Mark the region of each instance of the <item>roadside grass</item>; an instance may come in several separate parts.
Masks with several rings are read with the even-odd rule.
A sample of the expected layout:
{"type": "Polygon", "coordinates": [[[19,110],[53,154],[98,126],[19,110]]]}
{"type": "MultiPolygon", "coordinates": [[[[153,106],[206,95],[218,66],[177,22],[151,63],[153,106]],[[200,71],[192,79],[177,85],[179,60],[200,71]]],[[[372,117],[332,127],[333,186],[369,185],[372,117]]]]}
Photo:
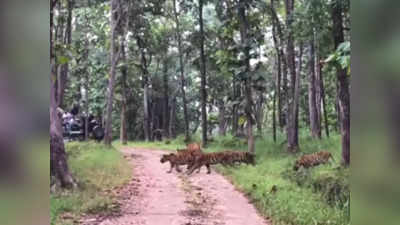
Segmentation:
{"type": "Polygon", "coordinates": [[[79,186],[76,190],[68,190],[58,191],[50,194],[50,206],[51,224],[74,224],[83,214],[98,214],[96,213],[108,214],[119,211],[119,207],[116,203],[115,198],[112,194],[106,194],[105,191],[109,190],[122,185],[129,181],[131,177],[131,167],[118,151],[114,148],[108,149],[104,145],[93,142],[72,142],[66,144],[66,151],[68,155],[68,159],[69,167],[74,177],[78,180],[79,186]]]}
{"type": "MultiPolygon", "coordinates": [[[[350,194],[349,187],[349,169],[340,167],[341,156],[340,145],[340,135],[333,133],[329,139],[324,137],[321,141],[310,139],[308,131],[304,130],[299,133],[300,153],[294,154],[286,153],[285,134],[279,134],[276,144],[272,140],[272,135],[266,134],[261,138],[256,139],[256,166],[244,165],[233,167],[216,166],[216,169],[227,178],[252,201],[262,215],[271,219],[274,225],[346,225],[350,224],[349,199],[350,194]],[[292,170],[295,160],[301,155],[318,151],[325,150],[331,152],[334,158],[333,162],[310,169],[300,169],[297,173],[292,170]]],[[[208,153],[230,149],[244,151],[248,148],[245,140],[228,135],[223,137],[216,137],[204,150],[208,153]]],[[[151,149],[158,149],[173,150],[184,147],[183,137],[179,136],[176,140],[170,140],[169,144],[162,142],[130,142],[127,146],[136,147],[143,147],[151,149]]],[[[194,140],[199,142],[199,137],[195,135],[194,140]]]]}

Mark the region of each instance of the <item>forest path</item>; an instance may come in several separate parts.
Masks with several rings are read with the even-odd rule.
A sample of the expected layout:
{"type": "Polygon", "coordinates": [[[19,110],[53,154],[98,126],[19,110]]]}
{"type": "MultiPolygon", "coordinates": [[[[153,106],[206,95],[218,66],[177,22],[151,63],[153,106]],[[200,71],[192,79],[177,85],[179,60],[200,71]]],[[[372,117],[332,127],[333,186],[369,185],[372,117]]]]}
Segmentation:
{"type": "MultiPolygon", "coordinates": [[[[121,151],[133,166],[133,180],[127,185],[121,189],[120,193],[122,201],[121,212],[120,216],[108,218],[97,224],[106,225],[127,225],[131,224],[136,225],[263,225],[270,224],[257,214],[256,210],[243,195],[243,194],[234,189],[233,185],[222,176],[214,171],[210,174],[206,174],[206,170],[203,166],[201,173],[194,173],[189,176],[183,173],[177,173],[175,170],[171,173],[166,173],[169,169],[169,163],[160,164],[160,159],[161,155],[166,153],[165,151],[134,148],[123,148],[121,151]]],[[[186,166],[180,167],[184,171],[186,166]]]]}

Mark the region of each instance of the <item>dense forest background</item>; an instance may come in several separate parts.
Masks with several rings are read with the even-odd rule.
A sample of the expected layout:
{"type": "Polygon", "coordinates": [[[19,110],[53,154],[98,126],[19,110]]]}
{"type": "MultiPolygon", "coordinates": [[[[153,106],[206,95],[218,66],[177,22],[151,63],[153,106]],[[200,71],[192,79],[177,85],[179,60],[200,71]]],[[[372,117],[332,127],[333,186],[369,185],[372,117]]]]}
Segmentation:
{"type": "Polygon", "coordinates": [[[77,106],[80,114],[87,117],[91,115],[100,120],[105,130],[104,144],[110,145],[112,140],[120,138],[124,144],[129,140],[144,140],[149,141],[171,139],[184,134],[185,141],[189,141],[199,133],[204,147],[216,136],[228,134],[246,140],[249,152],[254,152],[254,140],[258,137],[267,137],[276,141],[278,135],[287,137],[283,144],[289,152],[300,152],[299,132],[308,132],[313,139],[329,138],[330,133],[341,133],[342,161],[344,165],[350,164],[350,95],[350,17],[348,0],[284,0],[259,1],[255,0],[200,1],[156,0],[147,1],[101,0],[51,0],[50,27],[52,78],[52,146],[61,154],[52,154],[52,160],[62,160],[63,150],[56,113],[58,107],[68,111],[77,106]]]}

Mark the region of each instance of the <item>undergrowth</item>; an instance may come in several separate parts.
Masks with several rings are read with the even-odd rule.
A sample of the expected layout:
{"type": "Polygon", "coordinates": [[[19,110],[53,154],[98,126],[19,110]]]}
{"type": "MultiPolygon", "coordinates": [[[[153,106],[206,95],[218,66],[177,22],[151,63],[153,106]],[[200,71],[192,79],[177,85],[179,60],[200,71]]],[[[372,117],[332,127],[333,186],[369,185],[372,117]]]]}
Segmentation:
{"type": "Polygon", "coordinates": [[[81,215],[86,214],[98,214],[96,213],[110,214],[119,210],[119,206],[115,202],[115,196],[105,194],[105,191],[120,186],[129,181],[131,174],[131,168],[127,162],[115,148],[105,148],[103,144],[99,144],[92,142],[74,142],[66,144],[66,150],[68,157],[69,167],[74,177],[78,180],[79,188],[72,190],[59,190],[50,194],[50,206],[51,224],[75,224],[81,215]]]}
{"type": "MultiPolygon", "coordinates": [[[[309,137],[308,131],[300,131],[300,152],[296,154],[287,154],[284,134],[279,134],[276,144],[272,140],[272,135],[267,134],[256,139],[256,166],[244,165],[233,167],[216,166],[217,170],[224,175],[240,190],[245,193],[254,204],[262,215],[271,219],[274,225],[310,225],[314,224],[321,225],[350,225],[349,202],[349,169],[340,167],[341,156],[340,145],[340,135],[334,134],[329,139],[325,137],[321,140],[314,140],[309,137]],[[301,155],[314,152],[324,150],[331,152],[334,159],[332,163],[309,169],[301,169],[297,172],[292,170],[295,160],[301,155]]],[[[237,138],[228,135],[221,137],[216,137],[204,150],[208,152],[213,152],[231,149],[241,151],[247,151],[246,139],[237,138]]],[[[185,147],[183,135],[176,138],[178,139],[160,142],[130,142],[129,146],[171,150],[185,147]]],[[[199,136],[193,136],[194,141],[200,141],[199,136]]]]}

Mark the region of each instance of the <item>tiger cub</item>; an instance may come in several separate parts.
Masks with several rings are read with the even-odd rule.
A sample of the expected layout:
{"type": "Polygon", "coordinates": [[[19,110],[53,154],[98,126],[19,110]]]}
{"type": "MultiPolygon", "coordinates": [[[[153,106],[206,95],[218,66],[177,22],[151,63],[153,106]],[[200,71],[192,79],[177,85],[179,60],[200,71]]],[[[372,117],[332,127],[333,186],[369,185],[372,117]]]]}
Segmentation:
{"type": "Polygon", "coordinates": [[[333,158],[330,152],[325,151],[321,151],[319,152],[318,152],[301,156],[299,159],[297,159],[293,168],[293,170],[297,171],[300,167],[308,168],[320,165],[320,164],[324,164],[327,163],[331,158],[333,161],[333,158]]]}
{"type": "Polygon", "coordinates": [[[176,167],[175,168],[177,172],[181,172],[179,165],[183,165],[188,164],[188,165],[192,162],[193,158],[192,154],[185,153],[177,154],[171,153],[169,154],[163,154],[160,160],[161,163],[164,163],[168,161],[170,162],[170,170],[166,172],[169,173],[171,173],[174,167],[176,167]]]}
{"type": "Polygon", "coordinates": [[[201,145],[199,143],[195,142],[192,143],[188,144],[187,143],[187,147],[186,149],[190,151],[201,151],[201,145]]]}

